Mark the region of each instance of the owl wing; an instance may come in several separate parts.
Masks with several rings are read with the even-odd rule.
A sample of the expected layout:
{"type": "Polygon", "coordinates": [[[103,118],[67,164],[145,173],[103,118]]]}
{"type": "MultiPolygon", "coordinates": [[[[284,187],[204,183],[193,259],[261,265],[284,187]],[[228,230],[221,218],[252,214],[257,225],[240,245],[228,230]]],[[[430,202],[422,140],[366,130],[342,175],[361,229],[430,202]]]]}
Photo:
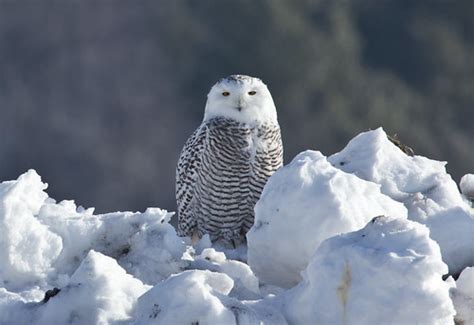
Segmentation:
{"type": "Polygon", "coordinates": [[[180,155],[176,171],[176,196],[178,212],[178,234],[181,236],[191,236],[194,228],[196,227],[196,221],[192,210],[193,205],[196,181],[198,172],[202,165],[202,158],[206,139],[208,136],[208,127],[203,123],[190,137],[186,142],[180,155]]]}

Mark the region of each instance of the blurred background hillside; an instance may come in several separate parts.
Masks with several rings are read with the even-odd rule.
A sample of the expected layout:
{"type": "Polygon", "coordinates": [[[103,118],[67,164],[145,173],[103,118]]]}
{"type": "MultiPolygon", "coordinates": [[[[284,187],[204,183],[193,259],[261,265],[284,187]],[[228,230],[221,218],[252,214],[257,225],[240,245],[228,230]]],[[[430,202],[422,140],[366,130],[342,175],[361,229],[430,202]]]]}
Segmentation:
{"type": "Polygon", "coordinates": [[[0,0],[0,180],[13,179],[29,168],[35,168],[51,186],[47,193],[57,199],[75,199],[79,205],[96,207],[99,212],[122,210],[141,210],[150,205],[174,210],[174,169],[180,151],[186,139],[201,122],[208,89],[222,76],[239,73],[260,77],[268,84],[277,107],[284,141],[286,162],[303,149],[317,149],[328,155],[338,151],[357,133],[380,126],[413,148],[417,154],[449,162],[447,168],[457,182],[463,174],[474,170],[474,1],[302,1],[211,0],[189,1],[18,1],[0,0]]]}

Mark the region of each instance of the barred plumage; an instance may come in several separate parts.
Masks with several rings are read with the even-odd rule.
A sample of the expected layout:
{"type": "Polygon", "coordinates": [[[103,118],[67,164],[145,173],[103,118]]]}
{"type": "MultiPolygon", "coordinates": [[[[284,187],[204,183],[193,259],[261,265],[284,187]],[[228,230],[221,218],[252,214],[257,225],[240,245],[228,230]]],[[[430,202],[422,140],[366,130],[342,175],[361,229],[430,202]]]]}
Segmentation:
{"type": "MultiPolygon", "coordinates": [[[[178,235],[183,236],[191,236],[195,232],[201,237],[205,234],[209,234],[212,240],[241,240],[253,224],[254,216],[254,207],[267,180],[283,164],[283,150],[279,127],[275,117],[247,121],[243,118],[228,117],[224,110],[223,114],[214,114],[209,118],[205,118],[201,125],[186,142],[178,162],[176,178],[176,195],[178,206],[178,235]]],[[[233,92],[242,88],[247,91],[263,84],[259,79],[257,85],[238,79],[231,81],[227,80],[218,83],[214,88],[222,83],[225,89],[231,88],[233,92]]],[[[246,109],[250,111],[254,106],[259,108],[258,103],[253,106],[240,107],[239,111],[246,109]]],[[[210,110],[206,106],[206,113],[210,110]]],[[[262,96],[267,95],[262,91],[262,96]]]]}

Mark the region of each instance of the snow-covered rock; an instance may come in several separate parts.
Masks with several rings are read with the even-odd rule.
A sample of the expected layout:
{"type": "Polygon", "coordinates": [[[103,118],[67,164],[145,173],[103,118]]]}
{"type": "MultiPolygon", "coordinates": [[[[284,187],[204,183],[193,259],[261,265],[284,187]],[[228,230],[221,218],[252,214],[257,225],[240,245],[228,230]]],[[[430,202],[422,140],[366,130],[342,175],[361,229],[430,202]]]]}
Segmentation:
{"type": "Polygon", "coordinates": [[[295,286],[301,279],[300,272],[305,269],[311,256],[322,241],[334,235],[363,228],[374,216],[385,214],[406,218],[407,212],[403,204],[395,201],[380,192],[380,185],[363,180],[354,175],[346,173],[332,166],[320,152],[306,151],[295,157],[291,163],[277,171],[268,181],[255,208],[255,224],[247,234],[248,244],[248,262],[260,281],[284,287],[295,286]]]}
{"type": "Polygon", "coordinates": [[[45,279],[52,268],[52,264],[56,261],[62,249],[62,239],[45,225],[38,221],[35,216],[47,198],[47,194],[43,190],[47,188],[47,184],[42,183],[39,175],[34,170],[30,170],[15,181],[7,181],[0,184],[0,287],[15,289],[22,288],[25,283],[33,283],[45,279]]]}
{"type": "Polygon", "coordinates": [[[455,288],[451,289],[451,294],[452,298],[456,311],[456,316],[455,318],[458,323],[464,325],[474,325],[474,267],[469,267],[463,270],[455,284],[455,288]]]}
{"type": "Polygon", "coordinates": [[[429,159],[421,156],[410,157],[404,153],[390,142],[382,128],[360,134],[350,141],[342,151],[327,158],[334,166],[348,173],[352,173],[365,180],[380,184],[383,193],[400,202],[404,203],[408,210],[408,218],[427,225],[430,230],[430,235],[440,246],[444,261],[448,264],[450,273],[458,273],[467,266],[474,265],[474,219],[468,203],[464,200],[451,176],[447,173],[445,167],[446,163],[429,159]]]}
{"type": "Polygon", "coordinates": [[[38,309],[35,323],[39,325],[45,324],[75,324],[79,325],[102,324],[109,324],[114,321],[125,320],[130,318],[137,299],[150,288],[124,271],[115,260],[100,253],[90,251],[77,270],[72,276],[68,285],[62,288],[58,294],[51,298],[38,309]]]}
{"type": "Polygon", "coordinates": [[[421,224],[400,218],[379,217],[374,219],[364,228],[358,231],[333,237],[322,243],[312,258],[310,264],[303,274],[304,279],[299,285],[283,294],[280,301],[282,309],[290,324],[421,324],[442,325],[453,324],[454,310],[449,294],[449,286],[442,281],[442,275],[446,273],[448,267],[442,262],[439,247],[429,236],[429,230],[421,224]]]}
{"type": "Polygon", "coordinates": [[[223,304],[222,297],[227,297],[233,286],[233,282],[231,278],[224,274],[207,271],[195,270],[191,270],[173,276],[155,286],[138,299],[135,318],[137,324],[198,324],[202,325],[209,324],[236,324],[235,314],[223,304]]]}

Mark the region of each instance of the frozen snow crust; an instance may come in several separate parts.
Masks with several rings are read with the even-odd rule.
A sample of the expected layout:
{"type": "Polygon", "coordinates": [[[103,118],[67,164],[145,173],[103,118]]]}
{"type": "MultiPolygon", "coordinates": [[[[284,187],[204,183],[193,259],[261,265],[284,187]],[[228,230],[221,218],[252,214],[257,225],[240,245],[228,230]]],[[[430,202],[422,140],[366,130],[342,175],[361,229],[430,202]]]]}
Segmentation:
{"type": "Polygon", "coordinates": [[[473,300],[474,270],[466,267],[474,265],[473,216],[468,194],[471,182],[469,176],[463,180],[463,196],[444,168],[444,164],[421,157],[408,157],[384,138],[384,130],[378,129],[355,137],[342,152],[327,158],[315,151],[303,152],[270,179],[256,208],[256,222],[248,235],[248,247],[228,248],[211,243],[206,236],[193,248],[188,238],[179,238],[169,221],[173,213],[152,207],[143,212],[119,212],[95,215],[93,208],[85,209],[70,201],[56,202],[45,193],[47,186],[33,169],[14,180],[0,183],[0,324],[237,324],[402,324],[453,324],[454,318],[465,325],[474,323],[473,300]],[[448,265],[451,273],[460,275],[456,283],[451,277],[444,283],[441,276],[448,272],[448,265]]]}

